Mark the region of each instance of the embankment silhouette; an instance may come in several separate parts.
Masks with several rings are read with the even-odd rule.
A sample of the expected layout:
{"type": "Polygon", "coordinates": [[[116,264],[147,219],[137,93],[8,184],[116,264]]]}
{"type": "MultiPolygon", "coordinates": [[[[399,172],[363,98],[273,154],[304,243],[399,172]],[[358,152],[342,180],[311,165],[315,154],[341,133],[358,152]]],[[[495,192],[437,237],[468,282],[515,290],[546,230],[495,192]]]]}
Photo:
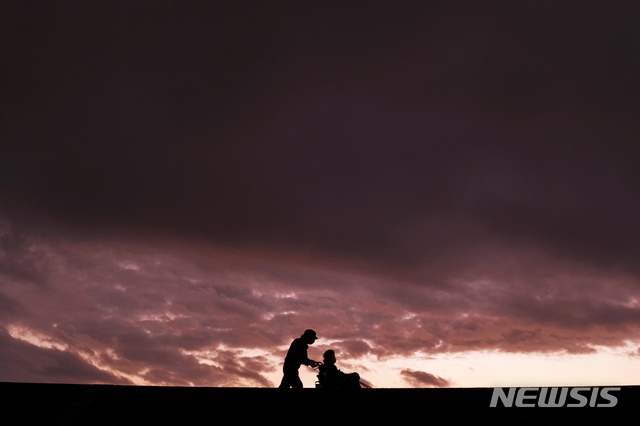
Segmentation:
{"type": "Polygon", "coordinates": [[[640,386],[621,386],[615,393],[618,402],[612,407],[591,407],[587,405],[580,408],[556,407],[549,408],[489,407],[494,388],[365,389],[336,391],[308,388],[302,390],[262,388],[211,388],[46,384],[0,383],[6,419],[16,418],[22,424],[142,425],[147,424],[209,424],[220,421],[273,421],[317,424],[321,421],[336,424],[392,421],[396,424],[409,424],[404,422],[438,422],[456,420],[477,422],[484,419],[503,424],[531,420],[547,422],[551,420],[573,425],[577,421],[602,422],[623,421],[636,418],[640,405],[640,386]]]}

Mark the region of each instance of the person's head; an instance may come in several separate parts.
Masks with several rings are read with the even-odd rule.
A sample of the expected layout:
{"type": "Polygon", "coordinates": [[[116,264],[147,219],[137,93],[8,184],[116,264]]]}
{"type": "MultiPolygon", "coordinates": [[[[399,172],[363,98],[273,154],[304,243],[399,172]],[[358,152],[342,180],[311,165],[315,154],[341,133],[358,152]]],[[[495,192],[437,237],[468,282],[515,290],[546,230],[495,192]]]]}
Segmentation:
{"type": "Polygon", "coordinates": [[[307,329],[302,336],[304,338],[305,338],[308,344],[313,344],[318,338],[315,331],[310,329],[307,329]]]}
{"type": "Polygon", "coordinates": [[[335,354],[334,350],[328,350],[324,352],[323,357],[323,363],[326,364],[335,364],[336,360],[335,354]]]}

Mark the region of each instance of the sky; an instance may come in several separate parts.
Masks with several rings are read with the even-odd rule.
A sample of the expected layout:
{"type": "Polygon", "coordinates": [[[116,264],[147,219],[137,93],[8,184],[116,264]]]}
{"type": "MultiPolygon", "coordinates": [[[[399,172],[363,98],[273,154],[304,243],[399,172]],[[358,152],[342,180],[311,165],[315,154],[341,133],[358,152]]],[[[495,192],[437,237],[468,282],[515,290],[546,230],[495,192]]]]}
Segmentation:
{"type": "MultiPolygon", "coordinates": [[[[324,350],[335,349],[339,369],[356,373],[377,388],[608,385],[640,385],[640,157],[640,51],[640,8],[636,2],[544,1],[529,2],[373,1],[274,2],[140,1],[3,2],[0,11],[0,381],[182,386],[277,387],[287,347],[309,327],[320,337],[308,350],[311,359],[321,360],[324,350]]],[[[304,387],[314,387],[316,371],[301,367],[304,387]]]]}

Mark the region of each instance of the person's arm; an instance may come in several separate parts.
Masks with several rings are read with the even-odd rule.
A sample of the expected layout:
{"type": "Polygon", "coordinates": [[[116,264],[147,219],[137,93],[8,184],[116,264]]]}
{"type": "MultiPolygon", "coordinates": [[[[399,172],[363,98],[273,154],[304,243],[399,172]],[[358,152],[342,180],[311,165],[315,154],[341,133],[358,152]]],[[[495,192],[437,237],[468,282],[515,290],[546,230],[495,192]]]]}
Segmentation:
{"type": "Polygon", "coordinates": [[[321,365],[321,363],[314,360],[309,359],[305,350],[304,356],[304,360],[302,363],[306,365],[311,367],[315,367],[321,365]]]}
{"type": "Polygon", "coordinates": [[[302,364],[309,366],[314,367],[320,364],[319,362],[310,359],[308,356],[306,344],[300,341],[297,341],[294,343],[295,347],[295,356],[298,361],[302,364]]]}

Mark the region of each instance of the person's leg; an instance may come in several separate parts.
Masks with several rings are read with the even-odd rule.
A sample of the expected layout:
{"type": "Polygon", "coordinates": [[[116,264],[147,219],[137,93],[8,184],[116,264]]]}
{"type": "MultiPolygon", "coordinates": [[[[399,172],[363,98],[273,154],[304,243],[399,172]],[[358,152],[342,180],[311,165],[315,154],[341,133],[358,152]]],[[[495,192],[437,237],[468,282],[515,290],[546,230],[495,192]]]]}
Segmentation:
{"type": "Polygon", "coordinates": [[[288,388],[290,387],[296,389],[300,389],[304,386],[299,378],[298,369],[284,369],[284,375],[281,382],[279,388],[288,388]]]}
{"type": "Polygon", "coordinates": [[[291,379],[291,387],[295,389],[301,389],[303,388],[303,384],[300,379],[298,374],[296,374],[294,378],[293,376],[291,379]]]}
{"type": "Polygon", "coordinates": [[[287,375],[285,374],[283,377],[279,386],[279,388],[283,389],[285,388],[289,388],[288,379],[287,375]]]}

